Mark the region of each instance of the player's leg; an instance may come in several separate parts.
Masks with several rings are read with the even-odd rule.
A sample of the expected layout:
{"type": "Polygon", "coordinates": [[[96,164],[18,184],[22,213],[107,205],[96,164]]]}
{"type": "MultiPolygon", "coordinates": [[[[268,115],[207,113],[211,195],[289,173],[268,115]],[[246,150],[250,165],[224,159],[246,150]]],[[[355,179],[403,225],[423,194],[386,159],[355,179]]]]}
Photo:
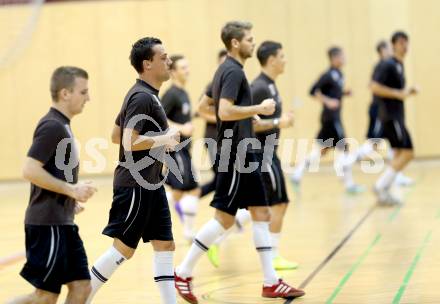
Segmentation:
{"type": "Polygon", "coordinates": [[[159,289],[161,296],[162,303],[167,304],[172,304],[176,303],[176,296],[174,274],[174,257],[175,245],[173,241],[152,240],[151,243],[153,247],[154,251],[153,259],[154,279],[159,289]]]}
{"type": "Polygon", "coordinates": [[[398,199],[392,196],[389,191],[396,177],[407,165],[414,157],[413,148],[411,137],[402,120],[392,120],[394,121],[389,121],[384,124],[384,135],[389,141],[394,152],[394,156],[392,161],[386,168],[375,184],[374,189],[378,197],[378,201],[380,204],[391,205],[402,203],[398,199]]]}
{"type": "Polygon", "coordinates": [[[235,225],[230,228],[223,233],[209,248],[207,252],[208,258],[212,265],[216,268],[220,266],[220,256],[219,256],[221,244],[234,232],[239,232],[243,231],[246,224],[250,221],[251,217],[249,211],[245,209],[239,209],[235,217],[235,225]]]}
{"type": "Polygon", "coordinates": [[[56,304],[59,294],[50,292],[44,290],[38,289],[37,288],[34,292],[28,295],[22,296],[8,301],[6,304],[56,304]]]}
{"type": "Polygon", "coordinates": [[[68,293],[65,302],[65,304],[84,304],[89,296],[92,289],[91,286],[90,280],[81,280],[77,281],[73,281],[66,284],[68,288],[68,293]]]}
{"type": "Polygon", "coordinates": [[[227,230],[234,225],[234,215],[225,212],[218,209],[216,209],[214,218],[209,221],[198,231],[190,248],[184,259],[179,266],[176,267],[175,274],[175,286],[180,296],[190,303],[198,303],[197,299],[192,290],[192,274],[196,264],[202,255],[207,252],[210,246],[227,230]]]}
{"type": "Polygon", "coordinates": [[[196,188],[189,191],[185,191],[180,201],[180,205],[182,212],[183,216],[183,220],[184,236],[188,241],[192,241],[195,235],[195,222],[197,213],[200,194],[200,188],[196,188]]]}
{"type": "Polygon", "coordinates": [[[93,298],[98,290],[107,282],[115,271],[127,260],[133,256],[143,233],[146,219],[148,215],[149,209],[153,202],[151,198],[152,193],[148,191],[143,190],[142,186],[135,187],[118,187],[114,189],[114,195],[109,217],[109,222],[102,233],[113,238],[113,245],[102,255],[96,260],[91,269],[91,279],[92,291],[88,299],[87,303],[91,303],[93,298]]]}
{"type": "Polygon", "coordinates": [[[250,207],[249,208],[253,222],[253,236],[254,244],[259,255],[264,278],[264,281],[262,291],[262,296],[269,298],[289,298],[304,296],[304,291],[295,288],[289,285],[282,280],[278,278],[272,263],[272,250],[269,226],[271,215],[269,207],[258,206],[250,207]]]}
{"type": "Polygon", "coordinates": [[[98,291],[110,278],[113,274],[125,261],[129,259],[134,255],[135,249],[131,248],[126,245],[119,239],[115,238],[111,247],[102,255],[96,260],[91,269],[91,285],[92,289],[88,298],[87,303],[92,303],[92,300],[98,291]]]}

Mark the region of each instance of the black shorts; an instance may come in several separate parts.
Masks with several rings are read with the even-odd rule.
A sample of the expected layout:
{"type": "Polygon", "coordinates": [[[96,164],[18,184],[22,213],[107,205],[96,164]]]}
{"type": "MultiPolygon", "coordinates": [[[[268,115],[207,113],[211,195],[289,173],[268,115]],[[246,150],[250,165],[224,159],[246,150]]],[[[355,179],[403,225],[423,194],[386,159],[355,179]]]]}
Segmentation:
{"type": "Polygon", "coordinates": [[[136,187],[115,187],[112,205],[109,216],[109,220],[108,224],[103,231],[103,234],[120,240],[126,245],[134,249],[136,249],[141,237],[145,243],[151,240],[173,241],[171,217],[165,191],[163,186],[156,190],[148,190],[138,186],[136,187]]]}
{"type": "Polygon", "coordinates": [[[407,149],[413,149],[413,145],[412,142],[411,137],[406,127],[403,119],[394,119],[396,120],[391,120],[383,122],[383,138],[388,140],[392,148],[407,149]]]}
{"type": "Polygon", "coordinates": [[[27,260],[20,274],[25,279],[36,288],[58,294],[60,293],[62,285],[71,282],[81,280],[90,280],[87,256],[76,225],[56,225],[52,226],[34,225],[25,225],[25,234],[26,256],[27,260]]]}
{"type": "Polygon", "coordinates": [[[274,152],[272,157],[271,162],[264,162],[262,166],[267,166],[262,168],[262,175],[267,196],[269,204],[270,206],[282,203],[288,203],[289,201],[286,189],[285,181],[280,161],[276,153],[274,152]]]}
{"type": "Polygon", "coordinates": [[[378,118],[380,117],[371,117],[370,115],[369,125],[367,135],[367,139],[381,139],[383,136],[383,126],[382,121],[378,118]]]}
{"type": "Polygon", "coordinates": [[[328,147],[335,147],[337,146],[343,148],[345,145],[345,134],[343,126],[340,120],[335,120],[333,121],[326,121],[322,122],[320,130],[316,138],[320,141],[321,145],[328,147]]]}
{"type": "Polygon", "coordinates": [[[190,153],[187,149],[183,149],[176,152],[171,152],[170,155],[176,162],[180,173],[182,177],[183,182],[179,181],[177,177],[170,171],[169,171],[166,182],[169,186],[173,189],[184,191],[189,191],[194,189],[198,187],[198,184],[196,180],[194,175],[195,171],[193,167],[190,153]]]}
{"type": "Polygon", "coordinates": [[[239,160],[235,161],[235,155],[231,155],[230,161],[226,164],[222,165],[219,155],[216,160],[217,172],[217,177],[215,193],[213,200],[210,205],[218,209],[234,216],[239,208],[245,208],[253,206],[268,206],[268,203],[261,171],[262,154],[256,153],[247,153],[245,160],[239,160]],[[241,166],[247,168],[250,162],[257,162],[258,166],[256,170],[249,173],[239,172],[238,169],[241,166]]]}

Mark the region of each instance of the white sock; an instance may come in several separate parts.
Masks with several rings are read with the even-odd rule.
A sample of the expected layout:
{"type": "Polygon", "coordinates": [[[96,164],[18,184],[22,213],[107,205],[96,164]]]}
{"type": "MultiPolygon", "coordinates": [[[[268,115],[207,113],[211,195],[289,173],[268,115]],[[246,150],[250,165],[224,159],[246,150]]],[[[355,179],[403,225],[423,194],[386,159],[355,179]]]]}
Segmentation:
{"type": "Polygon", "coordinates": [[[310,165],[315,163],[320,159],[321,155],[321,150],[316,148],[313,148],[311,152],[308,157],[307,157],[296,167],[294,172],[293,174],[293,178],[298,181],[301,180],[304,174],[305,170],[307,170],[310,166],[310,165]]]}
{"type": "Polygon", "coordinates": [[[281,234],[279,233],[270,233],[271,237],[272,253],[273,258],[276,258],[278,255],[278,250],[280,238],[281,234]]]}
{"type": "Polygon", "coordinates": [[[393,149],[388,149],[387,155],[387,159],[390,163],[393,159],[394,157],[394,153],[395,154],[393,149]]]}
{"type": "Polygon", "coordinates": [[[175,252],[171,251],[155,251],[153,257],[154,275],[154,279],[158,286],[161,296],[161,302],[164,304],[175,304],[177,300],[176,299],[176,294],[174,284],[173,253],[175,252]]]}
{"type": "Polygon", "coordinates": [[[199,198],[197,196],[191,195],[185,195],[180,201],[180,205],[182,209],[183,215],[184,236],[188,239],[192,239],[194,237],[195,233],[194,227],[195,225],[195,217],[196,217],[199,198]]]}
{"type": "Polygon", "coordinates": [[[387,168],[382,174],[377,181],[375,185],[377,190],[382,191],[387,191],[391,186],[398,172],[397,172],[390,166],[387,167],[387,168]]]}
{"type": "Polygon", "coordinates": [[[350,166],[345,166],[343,169],[343,182],[346,189],[347,189],[355,185],[353,178],[352,169],[352,167],[350,166]]]}
{"type": "Polygon", "coordinates": [[[192,276],[192,272],[196,263],[200,257],[204,254],[219,236],[225,232],[225,230],[221,224],[215,219],[212,219],[208,222],[199,230],[189,251],[185,257],[182,263],[176,268],[176,272],[180,277],[187,278],[192,276]]]}
{"type": "Polygon", "coordinates": [[[246,224],[251,220],[251,215],[249,211],[245,209],[239,209],[237,212],[235,219],[236,223],[236,227],[237,225],[239,229],[243,229],[246,224]]]}
{"type": "Polygon", "coordinates": [[[259,255],[264,277],[264,286],[272,286],[278,282],[278,278],[273,266],[272,262],[272,258],[271,241],[269,229],[269,222],[253,221],[253,235],[254,243],[259,255]]]}
{"type": "Polygon", "coordinates": [[[232,233],[236,231],[237,231],[237,227],[235,225],[227,230],[216,239],[214,243],[215,245],[219,245],[226,240],[227,237],[232,233]]]}
{"type": "Polygon", "coordinates": [[[96,293],[100,288],[111,276],[116,270],[126,259],[117,249],[112,246],[103,255],[99,257],[92,267],[90,275],[91,275],[91,282],[92,290],[88,298],[86,303],[91,303],[92,300],[96,293]]]}
{"type": "Polygon", "coordinates": [[[357,151],[357,157],[356,161],[360,161],[365,158],[369,155],[374,151],[374,144],[371,140],[367,140],[357,151]]]}

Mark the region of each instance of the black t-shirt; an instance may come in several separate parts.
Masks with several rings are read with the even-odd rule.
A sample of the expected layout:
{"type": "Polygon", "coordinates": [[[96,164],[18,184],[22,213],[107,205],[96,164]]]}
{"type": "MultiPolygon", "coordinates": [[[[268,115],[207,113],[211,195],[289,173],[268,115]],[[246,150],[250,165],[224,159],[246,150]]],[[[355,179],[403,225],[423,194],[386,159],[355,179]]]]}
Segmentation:
{"type": "MultiPolygon", "coordinates": [[[[373,76],[373,80],[378,83],[393,89],[405,89],[405,84],[404,65],[394,57],[383,61],[379,65],[377,71],[373,76]]],[[[404,104],[402,100],[379,97],[380,113],[381,119],[385,120],[404,119],[404,104]]]]}
{"type": "MultiPolygon", "coordinates": [[[[219,66],[214,76],[211,90],[206,92],[207,96],[214,99],[217,122],[217,141],[218,145],[217,149],[217,153],[221,153],[222,141],[225,138],[225,131],[231,129],[233,134],[227,134],[227,138],[232,140],[231,152],[236,154],[238,145],[243,138],[256,138],[253,130],[251,118],[235,121],[221,121],[218,115],[219,103],[221,98],[229,99],[234,101],[234,105],[241,106],[252,106],[252,99],[249,85],[241,64],[230,56],[228,56],[224,62],[219,66]]],[[[251,152],[249,145],[248,144],[246,151],[251,152]]],[[[227,131],[226,134],[231,132],[227,131]]]]}
{"type": "MultiPolygon", "coordinates": [[[[141,135],[149,134],[151,136],[162,134],[168,129],[167,118],[158,96],[158,91],[144,81],[138,79],[135,84],[129,91],[126,96],[119,114],[115,123],[121,127],[121,135],[124,128],[132,128],[137,131],[141,135]],[[148,117],[140,120],[133,126],[129,126],[130,119],[136,119],[135,116],[140,114],[148,117]],[[153,135],[149,132],[155,132],[153,135]]],[[[131,168],[136,167],[142,170],[134,170],[139,172],[142,179],[147,182],[157,184],[163,179],[161,174],[165,152],[162,146],[151,150],[135,151],[131,152],[135,164],[131,164],[131,168]],[[150,160],[147,166],[143,166],[139,168],[139,161],[145,157],[150,160]]],[[[126,160],[125,152],[122,144],[120,142],[119,155],[119,163],[115,170],[114,177],[114,186],[123,187],[133,187],[139,185],[127,167],[127,165],[122,165],[126,160]]]]}
{"type": "MultiPolygon", "coordinates": [[[[208,138],[216,140],[217,138],[217,128],[216,123],[212,123],[207,121],[206,123],[205,132],[205,138],[208,138]]],[[[209,83],[205,91],[206,92],[212,92],[212,83],[213,82],[209,83]]]]}
{"type": "MultiPolygon", "coordinates": [[[[180,124],[184,124],[191,121],[191,105],[189,97],[186,91],[174,85],[172,85],[165,93],[161,98],[161,102],[165,112],[168,119],[176,123],[180,124]]],[[[185,141],[189,137],[181,136],[181,141],[185,141]]],[[[189,148],[189,143],[185,148],[189,148]]]]}
{"type": "MultiPolygon", "coordinates": [[[[369,112],[370,116],[375,117],[377,117],[379,112],[379,107],[380,97],[376,96],[378,95],[373,94],[372,99],[372,101],[370,105],[369,112]]],[[[379,70],[380,65],[382,62],[382,60],[380,60],[375,66],[373,71],[371,79],[374,80],[377,76],[377,74],[379,70]]]]}
{"type": "Polygon", "coordinates": [[[324,122],[338,120],[340,119],[340,114],[341,110],[343,93],[344,83],[344,78],[342,72],[338,69],[331,67],[329,70],[322,74],[316,83],[312,87],[309,94],[314,95],[318,90],[325,96],[339,100],[339,107],[336,109],[330,109],[325,105],[323,105],[323,109],[321,115],[321,122],[324,122]]]}
{"type": "MultiPolygon", "coordinates": [[[[37,160],[44,164],[43,168],[49,173],[56,178],[73,184],[77,183],[79,166],[78,154],[73,141],[73,136],[70,126],[70,120],[55,108],[51,108],[47,114],[39,121],[33,136],[33,142],[28,152],[27,156],[37,160]]],[[[50,191],[31,184],[30,199],[26,212],[25,219],[25,224],[36,225],[73,225],[74,215],[75,200],[65,195],[50,191]]]]}
{"type": "MultiPolygon", "coordinates": [[[[263,119],[271,119],[280,118],[282,113],[282,105],[280,96],[277,88],[274,81],[265,74],[261,73],[251,84],[252,100],[255,105],[262,103],[262,101],[269,98],[273,98],[275,100],[276,104],[275,112],[271,115],[258,115],[263,119]]],[[[267,136],[274,134],[276,135],[276,139],[279,139],[280,130],[278,127],[272,129],[261,132],[259,132],[256,134],[261,143],[264,144],[267,136]]]]}

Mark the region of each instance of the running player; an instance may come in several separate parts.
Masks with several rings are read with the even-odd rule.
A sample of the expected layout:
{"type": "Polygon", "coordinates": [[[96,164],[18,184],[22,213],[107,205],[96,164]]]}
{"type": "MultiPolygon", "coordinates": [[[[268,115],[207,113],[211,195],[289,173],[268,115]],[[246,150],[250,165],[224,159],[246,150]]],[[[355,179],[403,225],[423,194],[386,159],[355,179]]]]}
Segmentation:
{"type": "Polygon", "coordinates": [[[108,224],[102,233],[113,238],[113,245],[96,261],[91,270],[92,282],[92,291],[87,303],[91,302],[98,289],[104,284],[124,261],[132,257],[141,239],[145,242],[151,242],[154,250],[154,279],[158,286],[161,296],[162,302],[168,304],[176,304],[176,297],[174,288],[173,263],[173,254],[175,247],[173,240],[171,218],[161,174],[164,160],[165,150],[174,148],[180,136],[178,131],[172,128],[168,128],[167,118],[159,99],[158,94],[162,83],[168,80],[170,76],[169,66],[171,62],[160,40],[156,38],[147,37],[139,40],[132,46],[130,57],[131,64],[139,74],[139,78],[128,92],[123,103],[114,128],[114,134],[120,134],[119,163],[115,170],[114,181],[114,195],[108,224]]]}
{"type": "Polygon", "coordinates": [[[409,37],[406,33],[398,31],[393,34],[391,40],[393,51],[393,57],[383,61],[379,65],[374,75],[371,87],[373,94],[379,98],[380,108],[380,116],[383,127],[383,137],[388,140],[394,152],[394,156],[390,164],[377,181],[374,187],[375,192],[378,198],[378,203],[392,205],[401,203],[399,199],[390,194],[390,190],[391,186],[399,172],[401,172],[414,157],[413,146],[411,138],[405,124],[404,101],[409,97],[418,93],[418,89],[415,87],[406,88],[406,84],[403,61],[408,50],[409,37]]]}
{"type": "MultiPolygon", "coordinates": [[[[280,129],[293,126],[293,115],[290,111],[282,116],[282,102],[275,81],[284,71],[286,61],[281,43],[270,41],[266,41],[261,44],[257,50],[257,57],[261,66],[261,74],[251,83],[252,100],[253,104],[260,104],[263,100],[273,98],[276,103],[275,112],[271,115],[261,115],[261,119],[255,121],[254,126],[259,141],[264,144],[266,139],[274,141],[279,140],[280,133],[280,129]]],[[[265,186],[271,208],[272,216],[270,225],[271,241],[273,256],[273,264],[276,270],[294,269],[298,267],[297,263],[291,262],[281,257],[278,252],[281,230],[283,221],[289,200],[287,194],[284,176],[282,171],[281,164],[276,152],[277,145],[274,145],[275,152],[269,154],[272,157],[265,162],[266,168],[262,173],[265,186]]],[[[208,251],[208,256],[212,264],[218,266],[218,244],[213,244],[208,251]]]]}
{"type": "Polygon", "coordinates": [[[340,154],[335,163],[335,169],[342,169],[342,177],[345,188],[348,193],[358,193],[363,191],[362,187],[354,183],[353,179],[351,166],[348,165],[348,146],[345,141],[345,134],[341,119],[342,97],[351,95],[351,91],[344,89],[344,77],[341,70],[345,63],[345,58],[343,50],[339,47],[331,47],[328,51],[328,55],[330,62],[330,67],[318,80],[312,87],[310,94],[323,104],[323,109],[321,115],[321,128],[317,136],[318,145],[313,148],[309,156],[302,161],[295,169],[294,173],[291,179],[296,189],[299,189],[299,185],[304,173],[312,163],[317,162],[331,148],[337,148],[340,154]]]}
{"type": "Polygon", "coordinates": [[[62,285],[67,285],[68,289],[66,303],[85,303],[91,289],[87,258],[83,243],[78,232],[78,228],[74,223],[74,213],[82,208],[80,203],[84,203],[94,194],[96,190],[91,183],[78,182],[79,161],[70,124],[71,119],[82,112],[85,104],[89,99],[88,86],[88,73],[81,68],[65,66],[56,69],[52,74],[50,88],[52,99],[52,105],[49,111],[39,122],[34,133],[32,144],[28,152],[23,171],[24,178],[31,182],[30,198],[25,217],[26,256],[27,260],[20,274],[25,279],[37,289],[31,294],[8,302],[13,304],[35,303],[56,304],[62,285]]]}
{"type": "MultiPolygon", "coordinates": [[[[367,134],[367,141],[354,152],[350,156],[348,160],[350,166],[351,165],[369,156],[373,151],[377,150],[379,144],[382,137],[382,123],[379,114],[379,98],[373,94],[371,103],[369,109],[369,124],[367,134]]],[[[376,51],[379,57],[379,61],[374,68],[372,78],[373,79],[381,63],[392,56],[392,50],[389,43],[383,39],[376,45],[376,51]]],[[[413,184],[413,180],[399,172],[395,179],[395,183],[402,186],[409,186],[413,184]]],[[[388,160],[391,161],[393,157],[393,150],[391,149],[388,153],[388,160]]]]}
{"type": "Polygon", "coordinates": [[[168,124],[180,131],[181,136],[181,141],[188,141],[186,145],[181,150],[170,153],[171,157],[175,160],[178,166],[181,180],[171,172],[167,175],[167,184],[171,187],[172,201],[181,206],[175,208],[182,211],[184,231],[183,232],[185,239],[192,241],[195,234],[194,225],[200,193],[197,182],[195,179],[195,173],[191,159],[190,149],[191,145],[190,140],[193,132],[191,104],[189,96],[185,88],[189,75],[189,65],[187,59],[181,55],[175,55],[170,57],[171,61],[171,74],[172,84],[170,88],[166,91],[161,100],[164,109],[168,119],[168,124]]]}
{"type": "Polygon", "coordinates": [[[251,118],[257,114],[272,115],[275,109],[275,103],[273,99],[264,100],[261,104],[253,105],[249,86],[243,70],[243,66],[247,59],[252,56],[254,45],[253,37],[251,33],[252,25],[246,22],[227,22],[220,34],[228,52],[228,56],[224,63],[217,69],[213,81],[212,90],[206,95],[214,100],[217,122],[218,138],[218,154],[216,160],[218,175],[215,194],[211,206],[216,209],[215,216],[199,230],[189,251],[183,261],[176,269],[175,276],[176,280],[175,285],[181,297],[190,303],[199,303],[192,289],[192,272],[197,262],[215,240],[234,225],[236,212],[240,208],[248,208],[252,215],[254,242],[259,255],[264,275],[264,284],[262,290],[262,297],[279,298],[286,298],[302,296],[304,292],[291,287],[278,277],[272,265],[272,258],[270,234],[269,230],[270,212],[267,202],[261,175],[261,169],[259,165],[255,168],[255,161],[258,165],[258,158],[251,148],[257,148],[252,144],[254,137],[251,118]]]}
{"type": "MultiPolygon", "coordinates": [[[[198,114],[207,121],[205,132],[205,141],[211,141],[211,144],[206,143],[211,162],[213,164],[212,169],[215,177],[209,182],[201,187],[201,197],[203,197],[215,190],[217,178],[217,171],[214,165],[217,153],[217,131],[215,110],[213,105],[214,101],[204,93],[199,103],[198,114]]],[[[235,217],[235,227],[229,229],[210,246],[207,252],[209,260],[214,267],[219,267],[220,265],[219,252],[220,244],[226,239],[228,235],[234,232],[243,232],[245,224],[250,221],[251,217],[247,209],[239,209],[235,217]]],[[[223,48],[218,55],[218,65],[221,65],[227,57],[227,51],[223,48]]],[[[207,87],[206,92],[211,91],[212,89],[212,82],[207,87]]]]}

